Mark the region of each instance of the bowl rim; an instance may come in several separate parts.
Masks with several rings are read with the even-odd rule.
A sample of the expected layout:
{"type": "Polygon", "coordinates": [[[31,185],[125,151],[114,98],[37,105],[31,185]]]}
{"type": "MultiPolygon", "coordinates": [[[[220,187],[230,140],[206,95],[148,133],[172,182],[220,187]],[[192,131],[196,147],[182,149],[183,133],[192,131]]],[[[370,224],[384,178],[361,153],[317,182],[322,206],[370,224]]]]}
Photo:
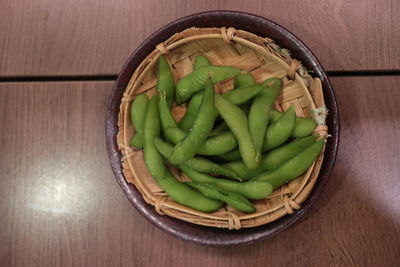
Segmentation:
{"type": "Polygon", "coordinates": [[[243,244],[248,244],[274,236],[295,223],[312,205],[319,196],[330,175],[336,159],[339,142],[340,125],[338,108],[332,86],[323,67],[311,51],[300,39],[278,24],[266,18],[244,12],[221,10],[215,10],[189,15],[176,20],[164,26],[145,39],[130,56],[122,68],[113,86],[109,99],[106,115],[106,125],[105,129],[107,150],[112,168],[118,183],[133,206],[149,221],[160,229],[180,239],[205,245],[224,246],[243,244]],[[156,45],[166,40],[175,33],[191,27],[203,27],[233,27],[271,38],[279,45],[290,50],[296,59],[300,60],[307,69],[314,71],[313,76],[321,79],[325,99],[329,112],[327,123],[331,137],[327,143],[323,163],[316,183],[310,194],[302,204],[300,209],[273,222],[256,227],[237,230],[220,229],[196,225],[167,216],[158,215],[153,206],[145,202],[142,196],[135,186],[126,182],[122,170],[121,160],[123,156],[118,149],[116,137],[118,132],[118,115],[122,96],[131,77],[136,68],[149,53],[154,50],[156,45]],[[239,24],[245,27],[234,27],[239,24]]]}

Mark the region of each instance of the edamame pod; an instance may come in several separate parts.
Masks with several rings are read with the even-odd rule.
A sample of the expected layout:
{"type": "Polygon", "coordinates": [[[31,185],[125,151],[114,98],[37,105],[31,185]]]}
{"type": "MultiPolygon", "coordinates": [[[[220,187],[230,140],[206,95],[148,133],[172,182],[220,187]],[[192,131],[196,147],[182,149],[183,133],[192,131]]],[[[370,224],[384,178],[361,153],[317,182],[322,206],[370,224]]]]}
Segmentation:
{"type": "MultiPolygon", "coordinates": [[[[260,92],[263,87],[260,85],[256,85],[248,87],[242,88],[229,91],[221,95],[231,102],[236,105],[241,105],[247,102],[256,96],[260,92]]],[[[182,119],[179,123],[179,127],[187,132],[191,128],[197,115],[200,106],[201,100],[203,94],[202,90],[195,95],[191,98],[186,113],[182,119]]],[[[216,109],[215,118],[217,118],[219,114],[216,109]]]]}
{"type": "Polygon", "coordinates": [[[247,180],[263,172],[277,168],[296,155],[314,143],[317,137],[314,135],[295,140],[290,143],[280,147],[274,149],[270,151],[262,157],[260,164],[256,169],[252,170],[246,167],[246,165],[241,161],[236,161],[224,164],[222,166],[233,171],[243,180],[247,180]]]}
{"type": "Polygon", "coordinates": [[[203,55],[197,55],[195,58],[193,67],[195,71],[197,69],[198,69],[202,67],[211,65],[211,64],[207,57],[203,55]]]}
{"type": "Polygon", "coordinates": [[[215,105],[221,115],[235,136],[238,142],[239,148],[240,153],[243,160],[247,167],[251,169],[255,169],[258,165],[260,161],[260,153],[257,152],[252,141],[251,135],[248,127],[248,123],[247,118],[241,109],[224,98],[216,93],[215,98],[215,105]]]}
{"type": "Polygon", "coordinates": [[[297,138],[307,136],[314,132],[317,126],[317,124],[313,119],[309,118],[300,117],[296,117],[295,123],[293,131],[291,135],[292,137],[297,138]]]}
{"type": "Polygon", "coordinates": [[[239,194],[241,194],[247,198],[252,199],[262,199],[266,197],[271,194],[273,189],[271,185],[262,181],[253,181],[243,182],[243,183],[217,178],[201,173],[197,171],[181,165],[180,168],[192,181],[200,183],[212,184],[217,186],[225,190],[239,194]]]}
{"type": "Polygon", "coordinates": [[[222,98],[223,97],[232,103],[236,105],[241,105],[245,103],[253,98],[260,93],[261,90],[263,90],[263,86],[261,85],[254,85],[252,86],[247,87],[231,90],[226,92],[222,94],[222,98]]]}
{"type": "MultiPolygon", "coordinates": [[[[197,171],[210,174],[215,174],[220,175],[231,178],[236,180],[240,180],[236,173],[217,164],[211,161],[204,158],[198,157],[194,157],[182,163],[182,165],[197,171]]],[[[159,138],[154,139],[154,143],[158,151],[166,158],[170,155],[173,149],[173,146],[167,143],[159,138]]]]}
{"type": "Polygon", "coordinates": [[[271,124],[275,122],[279,119],[281,118],[283,113],[275,110],[273,108],[270,112],[270,116],[268,122],[266,123],[271,124]]]}
{"type": "MultiPolygon", "coordinates": [[[[313,119],[309,118],[300,117],[296,116],[296,118],[294,128],[291,137],[296,138],[305,137],[313,133],[317,125],[317,124],[313,119]]],[[[270,115],[270,122],[274,122],[278,120],[282,115],[282,113],[280,112],[275,110],[271,110],[270,115]]]]}
{"type": "Polygon", "coordinates": [[[208,78],[211,78],[212,83],[216,83],[232,78],[238,74],[240,70],[236,68],[227,66],[206,66],[195,70],[191,73],[181,79],[178,83],[176,87],[176,101],[179,105],[184,102],[190,98],[194,93],[203,89],[207,82],[208,78]]]}
{"type": "Polygon", "coordinates": [[[148,97],[144,94],[140,94],[135,97],[135,98],[132,103],[131,107],[130,114],[131,121],[134,126],[136,131],[135,135],[131,138],[130,144],[137,148],[141,149],[143,146],[143,137],[144,119],[146,115],[147,110],[149,101],[148,97]]]}
{"type": "Polygon", "coordinates": [[[289,181],[294,179],[298,177],[304,173],[314,162],[317,158],[321,151],[325,143],[325,139],[322,139],[315,142],[307,148],[277,168],[259,175],[253,178],[253,180],[258,181],[265,181],[271,184],[275,190],[289,181]]]}
{"type": "Polygon", "coordinates": [[[208,82],[204,92],[203,98],[200,107],[198,115],[190,132],[186,135],[184,139],[179,142],[174,148],[168,160],[173,164],[181,164],[195,155],[201,145],[207,138],[212,130],[215,118],[214,95],[214,87],[212,83],[208,82]]]}
{"type": "Polygon", "coordinates": [[[264,87],[260,93],[254,99],[250,109],[248,117],[249,129],[251,134],[255,149],[260,153],[263,145],[266,133],[269,115],[276,98],[277,97],[282,86],[282,81],[278,78],[270,78],[263,83],[264,87]]]}
{"type": "Polygon", "coordinates": [[[266,133],[262,150],[264,152],[272,149],[281,145],[290,137],[294,127],[296,115],[292,105],[283,115],[280,119],[269,126],[266,133]]]}
{"type": "Polygon", "coordinates": [[[213,136],[218,135],[228,130],[229,130],[229,128],[226,123],[226,122],[222,120],[218,125],[214,127],[214,128],[210,134],[210,136],[213,136]]]}
{"type": "Polygon", "coordinates": [[[161,123],[161,128],[164,136],[169,142],[170,140],[167,134],[166,135],[167,128],[175,127],[179,127],[175,120],[169,107],[166,97],[164,93],[161,93],[158,98],[159,98],[158,105],[159,115],[161,123]]]}
{"type": "Polygon", "coordinates": [[[223,206],[223,202],[207,197],[195,190],[182,183],[175,179],[175,178],[168,168],[166,174],[164,178],[158,181],[159,185],[163,188],[168,195],[170,197],[176,202],[180,204],[194,209],[200,211],[209,213],[215,211],[219,209],[223,206]]]}
{"type": "Polygon", "coordinates": [[[193,124],[197,116],[202,99],[203,95],[203,91],[199,91],[201,92],[198,92],[190,99],[186,112],[184,116],[179,123],[179,127],[186,132],[189,131],[193,124]]]}
{"type": "Polygon", "coordinates": [[[165,167],[163,159],[160,153],[159,153],[154,145],[154,139],[160,135],[160,120],[158,115],[157,100],[157,95],[150,100],[150,102],[145,119],[144,132],[144,156],[146,165],[150,173],[156,181],[165,191],[168,195],[178,203],[203,212],[212,212],[218,210],[224,203],[206,197],[198,192],[183,184],[176,180],[169,170],[165,167]]]}
{"type": "Polygon", "coordinates": [[[242,72],[235,77],[234,82],[234,88],[237,89],[251,86],[256,84],[256,81],[252,74],[248,72],[242,72]]]}
{"type": "Polygon", "coordinates": [[[217,158],[226,161],[233,161],[240,160],[241,158],[240,150],[239,149],[235,149],[233,150],[223,154],[217,155],[217,158]]]}
{"type": "MultiPolygon", "coordinates": [[[[233,149],[237,147],[238,143],[232,132],[228,131],[214,136],[209,136],[200,146],[196,154],[203,155],[207,155],[209,156],[222,154],[233,149]]],[[[169,127],[166,133],[168,137],[171,141],[171,143],[176,144],[185,138],[186,134],[182,129],[175,127],[169,127]]]]}
{"type": "MultiPolygon", "coordinates": [[[[171,143],[176,144],[183,140],[186,136],[186,132],[179,128],[178,128],[175,120],[164,98],[160,96],[159,105],[159,111],[163,133],[166,139],[171,143]]],[[[219,135],[207,138],[201,145],[197,153],[201,155],[216,155],[224,153],[233,149],[237,147],[237,143],[236,139],[231,132],[226,132],[219,135]]]]}
{"type": "Polygon", "coordinates": [[[143,149],[143,144],[142,139],[136,132],[131,139],[130,142],[130,146],[132,146],[138,149],[143,149]]]}
{"type": "Polygon", "coordinates": [[[158,95],[154,95],[150,101],[145,119],[144,130],[144,158],[148,169],[151,175],[157,180],[162,179],[165,174],[166,168],[163,162],[163,158],[154,145],[154,139],[160,136],[160,118],[159,118],[157,102],[158,102],[158,95]]]}
{"type": "Polygon", "coordinates": [[[196,189],[204,195],[210,198],[222,201],[231,206],[243,212],[252,213],[256,211],[255,207],[245,198],[237,194],[230,192],[222,190],[220,188],[207,184],[203,184],[191,182],[184,182],[189,186],[196,189]]]}
{"type": "Polygon", "coordinates": [[[197,152],[197,154],[201,155],[205,155],[209,156],[221,154],[231,150],[237,147],[238,143],[235,137],[232,132],[228,131],[227,131],[217,135],[213,136],[209,136],[201,145],[197,152]]]}
{"type": "Polygon", "coordinates": [[[164,93],[169,106],[170,108],[173,101],[175,92],[175,82],[167,60],[164,55],[160,55],[158,67],[157,84],[156,86],[157,90],[160,94],[164,93]]]}

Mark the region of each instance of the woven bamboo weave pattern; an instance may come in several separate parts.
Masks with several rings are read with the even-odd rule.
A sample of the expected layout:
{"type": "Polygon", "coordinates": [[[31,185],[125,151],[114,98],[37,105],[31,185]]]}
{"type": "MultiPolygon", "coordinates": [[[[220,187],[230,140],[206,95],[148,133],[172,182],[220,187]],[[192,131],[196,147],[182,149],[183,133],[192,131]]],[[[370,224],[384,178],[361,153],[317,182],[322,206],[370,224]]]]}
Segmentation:
{"type": "MultiPolygon", "coordinates": [[[[170,64],[175,80],[180,79],[192,71],[195,55],[202,54],[207,56],[213,65],[224,65],[236,67],[251,72],[258,83],[274,76],[283,79],[284,85],[274,105],[277,110],[284,111],[291,105],[295,106],[296,115],[304,117],[326,115],[322,89],[320,81],[311,77],[299,61],[291,58],[289,51],[276,45],[273,40],[266,37],[260,37],[248,32],[229,28],[190,28],[182,32],[177,33],[164,42],[159,44],[147,57],[134,72],[121,101],[119,117],[119,132],[117,138],[119,148],[123,156],[122,166],[126,180],[135,185],[147,203],[153,205],[158,213],[176,218],[196,224],[214,227],[234,229],[253,227],[274,221],[301,208],[301,204],[307,197],[315,184],[323,159],[323,152],[305,174],[278,189],[265,199],[253,201],[257,211],[251,214],[245,214],[227,206],[213,213],[203,213],[176,203],[165,194],[148,172],[143,157],[143,152],[130,147],[129,142],[135,130],[130,120],[130,114],[131,102],[137,94],[144,93],[151,97],[156,93],[156,67],[160,54],[165,54],[170,64]]],[[[233,89],[233,79],[216,85],[216,92],[221,93],[233,89]]],[[[184,106],[174,106],[173,111],[175,118],[179,121],[186,111],[184,106]]],[[[324,137],[329,133],[323,119],[315,131],[324,137]]],[[[171,169],[178,180],[189,180],[177,170],[171,169]]]]}

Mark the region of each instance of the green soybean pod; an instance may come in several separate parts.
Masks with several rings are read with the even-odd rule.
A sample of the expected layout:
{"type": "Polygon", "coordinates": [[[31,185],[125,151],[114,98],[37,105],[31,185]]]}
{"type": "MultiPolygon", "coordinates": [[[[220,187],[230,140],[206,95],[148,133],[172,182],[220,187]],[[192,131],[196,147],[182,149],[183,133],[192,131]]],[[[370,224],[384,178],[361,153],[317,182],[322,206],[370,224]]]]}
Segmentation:
{"type": "Polygon", "coordinates": [[[263,91],[263,86],[261,85],[255,85],[247,87],[241,88],[240,88],[228,91],[222,94],[222,98],[223,97],[229,101],[236,105],[241,105],[245,103],[253,98],[259,94],[262,89],[263,91]]]}
{"type": "Polygon", "coordinates": [[[164,136],[169,142],[170,140],[166,132],[167,128],[174,127],[178,127],[178,125],[175,120],[173,116],[168,103],[166,97],[164,93],[161,93],[158,98],[159,99],[158,104],[159,115],[161,123],[161,128],[164,136]]]}
{"type": "Polygon", "coordinates": [[[218,135],[228,130],[229,130],[229,128],[225,121],[221,121],[218,125],[214,127],[214,128],[210,134],[210,136],[213,136],[218,135]]]}
{"type": "MultiPolygon", "coordinates": [[[[256,96],[260,92],[263,87],[260,85],[256,85],[248,87],[241,88],[229,91],[221,95],[231,102],[236,105],[241,105],[247,102],[256,96]]],[[[203,94],[201,90],[193,96],[189,102],[187,110],[183,118],[179,123],[179,127],[184,130],[189,131],[193,124],[198,112],[203,94]]],[[[216,111],[215,117],[218,117],[218,112],[216,111]]]]}
{"type": "Polygon", "coordinates": [[[270,116],[268,121],[267,124],[271,124],[275,122],[281,118],[283,113],[275,110],[273,108],[270,112],[270,116]]]}
{"type": "Polygon", "coordinates": [[[179,105],[189,99],[192,95],[198,91],[202,90],[210,77],[213,84],[232,78],[238,74],[240,70],[236,68],[227,66],[206,66],[195,70],[191,73],[182,78],[177,84],[176,89],[176,101],[179,105]]]}
{"type": "Polygon", "coordinates": [[[226,153],[217,155],[217,158],[222,160],[225,161],[233,161],[240,160],[241,158],[240,150],[239,149],[235,149],[226,153]]]}
{"type": "Polygon", "coordinates": [[[247,118],[241,109],[224,98],[216,93],[215,100],[215,105],[221,115],[235,136],[238,142],[239,150],[244,162],[248,168],[253,169],[257,167],[260,161],[260,154],[256,150],[253,143],[248,126],[247,118]]]}
{"type": "Polygon", "coordinates": [[[243,180],[247,180],[263,172],[275,169],[276,168],[283,164],[291,158],[295,156],[315,142],[317,136],[314,135],[298,139],[280,147],[274,149],[266,153],[262,158],[260,164],[256,169],[252,170],[246,167],[246,165],[241,161],[236,161],[227,163],[222,166],[233,171],[243,180]]]}
{"type": "Polygon", "coordinates": [[[143,137],[144,119],[146,115],[147,110],[149,101],[148,97],[144,94],[140,94],[135,97],[135,98],[132,103],[131,107],[130,114],[131,121],[134,126],[136,131],[135,135],[131,138],[130,144],[137,148],[142,148],[143,146],[143,137]]]}
{"type": "Polygon", "coordinates": [[[185,206],[190,207],[196,210],[209,213],[209,212],[213,212],[219,209],[223,206],[223,202],[205,196],[197,191],[182,183],[176,180],[172,173],[167,169],[166,173],[164,178],[157,181],[158,183],[173,200],[178,203],[185,206]]]}
{"type": "Polygon", "coordinates": [[[255,207],[245,198],[237,194],[230,192],[225,191],[219,188],[212,185],[207,184],[203,184],[192,182],[184,182],[186,184],[195,189],[196,189],[204,195],[210,198],[222,201],[231,206],[243,212],[252,213],[256,211],[255,207]]]}
{"type": "Polygon", "coordinates": [[[176,180],[169,170],[165,167],[163,159],[161,155],[156,148],[154,144],[154,139],[160,136],[160,120],[158,115],[157,96],[155,96],[150,101],[145,119],[144,132],[144,156],[146,165],[150,173],[156,181],[165,191],[168,195],[178,203],[203,212],[212,212],[218,210],[224,203],[208,198],[176,180]]]}
{"type": "Polygon", "coordinates": [[[197,154],[210,156],[222,154],[227,152],[230,151],[238,146],[238,144],[237,140],[234,135],[231,131],[226,131],[222,133],[214,136],[209,136],[201,145],[197,152],[197,154]]]}
{"type": "Polygon", "coordinates": [[[196,55],[193,66],[194,70],[198,69],[202,67],[211,65],[211,64],[207,57],[203,55],[196,55]]]}
{"type": "Polygon", "coordinates": [[[171,106],[174,98],[175,90],[175,81],[173,76],[169,65],[167,60],[164,55],[160,55],[158,65],[157,82],[156,86],[157,90],[160,94],[164,93],[169,106],[171,106]]]}
{"type": "Polygon", "coordinates": [[[141,136],[139,136],[136,132],[132,137],[130,141],[130,146],[132,146],[138,149],[143,149],[143,144],[141,136]]]}
{"type": "MultiPolygon", "coordinates": [[[[196,154],[209,156],[222,154],[233,149],[237,147],[238,143],[232,132],[226,130],[226,132],[213,136],[209,136],[200,146],[196,154]]],[[[182,129],[175,127],[169,127],[166,133],[168,137],[171,141],[171,143],[176,144],[185,138],[186,134],[182,129]]]]}
{"type": "Polygon", "coordinates": [[[252,74],[248,72],[242,72],[235,77],[234,82],[234,88],[237,89],[252,86],[256,84],[256,81],[252,74]]]}
{"type": "Polygon", "coordinates": [[[256,150],[261,153],[262,148],[264,141],[267,128],[268,120],[270,112],[272,108],[273,104],[279,93],[282,86],[282,81],[278,78],[271,78],[266,80],[263,84],[265,86],[259,94],[255,98],[250,108],[248,118],[249,128],[253,141],[256,150]]]}
{"type": "Polygon", "coordinates": [[[260,181],[265,181],[271,184],[274,189],[278,188],[288,182],[298,177],[307,171],[310,166],[314,163],[321,151],[325,143],[325,139],[320,139],[298,154],[289,160],[279,167],[275,169],[261,174],[253,178],[253,180],[260,181]]]}
{"type": "MultiPolygon", "coordinates": [[[[317,124],[313,119],[309,118],[300,117],[296,117],[295,123],[293,131],[290,137],[297,138],[305,137],[313,133],[317,125],[317,124]]],[[[282,113],[278,111],[274,110],[271,110],[270,115],[270,122],[274,122],[278,120],[282,115],[282,113]]]]}
{"type": "Polygon", "coordinates": [[[313,133],[317,126],[317,124],[313,119],[309,118],[300,117],[296,117],[294,128],[292,133],[291,136],[295,138],[298,138],[310,135],[312,133],[313,133]]]}
{"type": "Polygon", "coordinates": [[[154,145],[154,139],[160,136],[160,120],[158,112],[158,104],[157,106],[158,99],[158,95],[154,95],[150,101],[145,119],[144,132],[143,131],[144,137],[144,158],[148,169],[150,173],[156,180],[160,180],[164,177],[166,170],[161,154],[159,153],[154,145]]]}
{"type": "MultiPolygon", "coordinates": [[[[241,158],[241,157],[239,149],[232,150],[232,149],[225,153],[222,153],[216,154],[218,158],[224,161],[231,161],[240,160],[241,158]]],[[[241,108],[246,116],[247,115],[248,115],[250,108],[250,103],[246,103],[241,106],[241,108]]],[[[219,129],[215,128],[211,134],[213,134],[213,132],[215,132],[217,133],[219,129]]],[[[225,121],[224,123],[224,120],[221,126],[227,126],[225,121]]]]}
{"type": "Polygon", "coordinates": [[[203,95],[203,91],[199,91],[191,98],[187,107],[186,113],[179,123],[179,127],[186,132],[189,131],[193,124],[197,116],[199,110],[203,95]]]}
{"type": "MultiPolygon", "coordinates": [[[[231,178],[236,180],[240,180],[236,173],[217,164],[211,161],[201,157],[194,157],[182,163],[182,165],[195,170],[206,173],[211,174],[215,174],[220,175],[231,178]]],[[[154,143],[158,151],[167,159],[173,150],[173,146],[159,138],[154,139],[154,143]]]]}
{"type": "Polygon", "coordinates": [[[265,182],[261,181],[249,181],[241,183],[213,177],[181,165],[180,167],[187,177],[189,177],[192,181],[200,183],[211,184],[215,185],[225,190],[235,193],[240,194],[250,199],[262,199],[266,197],[272,193],[273,189],[271,185],[265,182]]]}
{"type": "Polygon", "coordinates": [[[296,116],[295,112],[292,105],[283,115],[280,119],[269,126],[266,133],[262,150],[264,152],[272,149],[281,145],[290,137],[294,127],[296,116]]]}
{"type": "Polygon", "coordinates": [[[173,164],[181,164],[195,155],[201,145],[207,138],[212,130],[215,118],[214,95],[214,86],[209,82],[204,90],[204,94],[197,118],[196,119],[190,132],[186,135],[184,139],[179,142],[174,148],[172,153],[169,158],[169,161],[173,164]]]}

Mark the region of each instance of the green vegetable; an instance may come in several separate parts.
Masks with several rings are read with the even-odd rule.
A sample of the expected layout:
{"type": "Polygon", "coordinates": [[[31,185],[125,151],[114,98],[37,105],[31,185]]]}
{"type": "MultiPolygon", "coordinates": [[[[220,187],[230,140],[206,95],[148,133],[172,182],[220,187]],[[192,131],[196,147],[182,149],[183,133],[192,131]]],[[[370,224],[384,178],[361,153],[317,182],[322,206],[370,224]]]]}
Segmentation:
{"type": "Polygon", "coordinates": [[[292,132],[291,136],[295,138],[298,138],[310,135],[312,133],[313,133],[316,128],[317,124],[313,119],[309,118],[300,117],[296,117],[294,128],[292,132]]]}
{"type": "Polygon", "coordinates": [[[308,169],[314,162],[320,153],[325,143],[325,139],[320,139],[322,140],[317,141],[310,146],[306,149],[290,159],[279,167],[275,169],[261,174],[253,178],[256,181],[265,181],[271,184],[273,187],[275,189],[280,187],[286,183],[298,177],[308,170],[308,169]]]}
{"type": "Polygon", "coordinates": [[[260,93],[256,96],[250,108],[248,118],[249,128],[255,148],[259,154],[260,153],[263,145],[266,133],[269,115],[276,98],[277,97],[282,86],[282,81],[277,78],[272,78],[267,80],[263,83],[264,87],[260,93]]]}
{"type": "Polygon", "coordinates": [[[168,141],[170,141],[170,140],[166,132],[168,128],[172,127],[176,127],[178,126],[174,118],[167,102],[166,96],[163,92],[159,97],[158,106],[159,113],[161,124],[161,126],[163,134],[168,141]]]}
{"type": "Polygon", "coordinates": [[[247,87],[257,84],[252,74],[248,72],[242,72],[235,77],[234,82],[234,87],[235,89],[247,87]]]}
{"type": "Polygon", "coordinates": [[[199,172],[195,170],[189,168],[185,166],[180,166],[181,170],[194,182],[210,184],[215,185],[225,190],[235,193],[240,194],[250,199],[262,199],[266,197],[272,193],[272,186],[266,182],[260,181],[250,181],[241,183],[213,177],[199,172]]]}
{"type": "MultiPolygon", "coordinates": [[[[201,157],[194,157],[182,163],[182,165],[197,171],[210,174],[215,174],[220,175],[231,178],[236,180],[240,180],[235,172],[225,168],[211,161],[201,157]]],[[[173,146],[159,138],[154,139],[154,143],[158,151],[167,159],[173,150],[173,146]]]]}
{"type": "Polygon", "coordinates": [[[143,144],[141,136],[136,133],[132,136],[132,137],[130,141],[130,146],[132,146],[138,149],[142,149],[143,148],[143,144]]]}
{"type": "Polygon", "coordinates": [[[224,98],[219,95],[215,95],[215,105],[219,112],[235,136],[238,142],[240,153],[246,166],[251,169],[255,169],[258,165],[260,161],[260,155],[255,148],[249,131],[247,118],[241,109],[224,98]]]}
{"type": "Polygon", "coordinates": [[[231,90],[221,95],[223,96],[223,97],[232,103],[236,105],[241,105],[245,103],[253,98],[258,94],[259,94],[263,87],[262,85],[255,85],[251,86],[237,89],[231,90]]]}
{"type": "Polygon", "coordinates": [[[176,90],[176,101],[179,105],[184,102],[190,98],[194,93],[203,89],[207,82],[210,77],[213,84],[232,78],[238,74],[240,70],[236,68],[227,66],[206,66],[195,70],[191,73],[184,77],[177,83],[176,90]]]}
{"type": "Polygon", "coordinates": [[[207,57],[203,55],[198,55],[195,57],[194,66],[193,65],[194,69],[194,70],[198,69],[202,67],[211,65],[211,64],[207,57]]]}
{"type": "Polygon", "coordinates": [[[264,152],[272,149],[277,147],[281,145],[290,137],[294,127],[296,115],[294,110],[292,106],[283,114],[281,118],[269,126],[266,133],[262,150],[264,152]]]}
{"type": "Polygon", "coordinates": [[[199,110],[203,95],[203,91],[199,91],[191,98],[187,107],[186,113],[179,123],[179,127],[186,132],[189,131],[193,124],[197,116],[199,110]]]}
{"type": "Polygon", "coordinates": [[[243,180],[247,180],[263,172],[274,169],[278,167],[314,143],[317,137],[313,135],[311,136],[305,137],[291,142],[285,145],[274,149],[266,153],[262,158],[260,164],[257,168],[252,170],[246,167],[246,165],[241,161],[236,161],[227,163],[222,166],[233,171],[243,180]]]}
{"type": "MultiPolygon", "coordinates": [[[[260,92],[263,87],[260,85],[253,86],[232,90],[221,95],[231,102],[236,105],[241,105],[245,103],[253,98],[260,92]]],[[[179,123],[179,127],[185,131],[189,131],[193,124],[199,110],[200,105],[203,94],[201,90],[193,96],[190,101],[188,105],[187,111],[182,119],[179,123]]],[[[217,118],[219,114],[216,109],[215,117],[217,118]]]]}
{"type": "Polygon", "coordinates": [[[223,154],[217,155],[217,158],[222,160],[225,161],[231,161],[240,160],[241,158],[241,154],[239,149],[236,149],[232,150],[223,154]]]}
{"type": "Polygon", "coordinates": [[[160,135],[160,120],[158,114],[157,101],[157,97],[153,97],[150,101],[145,119],[144,132],[144,156],[147,168],[156,181],[165,191],[168,195],[178,203],[203,212],[212,212],[218,210],[224,203],[208,198],[176,180],[169,170],[165,166],[161,154],[159,153],[154,145],[154,139],[160,135]]]}
{"type": "Polygon", "coordinates": [[[252,213],[256,211],[255,207],[245,198],[240,195],[231,192],[225,191],[215,186],[207,184],[203,184],[191,182],[186,182],[184,183],[196,189],[204,195],[210,198],[222,201],[235,208],[241,211],[248,213],[252,213]]]}
{"type": "MultiPolygon", "coordinates": [[[[292,137],[296,138],[305,137],[313,133],[317,125],[317,124],[313,119],[309,118],[300,117],[296,117],[294,128],[292,133],[291,136],[292,137]]],[[[281,112],[275,110],[271,110],[270,115],[270,122],[274,122],[281,118],[282,114],[281,112]]]]}
{"type": "Polygon", "coordinates": [[[158,69],[157,82],[157,86],[156,84],[157,91],[161,94],[163,93],[166,97],[169,107],[170,107],[174,98],[175,90],[175,82],[167,60],[166,59],[162,54],[159,59],[158,69]]]}
{"type": "Polygon", "coordinates": [[[214,128],[210,134],[212,136],[218,135],[228,130],[229,130],[229,128],[225,121],[222,120],[219,124],[215,127],[214,128]]]}
{"type": "Polygon", "coordinates": [[[215,94],[213,85],[209,82],[205,89],[203,98],[200,107],[198,115],[190,132],[186,135],[184,139],[179,142],[174,148],[168,160],[173,164],[181,164],[195,155],[201,145],[207,138],[212,130],[215,118],[214,96],[215,94]]]}
{"type": "Polygon", "coordinates": [[[148,106],[149,101],[147,96],[145,94],[141,94],[136,96],[132,103],[131,107],[130,114],[131,121],[134,126],[136,130],[135,134],[132,138],[130,142],[131,145],[137,148],[141,149],[143,146],[143,136],[144,120],[148,106]]]}
{"type": "MultiPolygon", "coordinates": [[[[223,97],[231,102],[236,105],[241,105],[252,99],[254,97],[260,92],[263,87],[260,85],[253,86],[232,90],[222,94],[223,97]]],[[[192,97],[189,103],[188,108],[184,116],[179,124],[179,127],[187,132],[191,128],[198,113],[203,93],[204,92],[200,91],[192,97]]],[[[215,117],[217,118],[219,114],[216,109],[215,117]]]]}
{"type": "MultiPolygon", "coordinates": [[[[228,131],[214,136],[209,136],[200,146],[196,153],[200,155],[218,155],[224,153],[233,149],[237,147],[238,143],[232,132],[228,131]]],[[[171,143],[176,144],[185,138],[186,134],[184,131],[179,128],[175,127],[169,127],[166,132],[166,134],[171,143]]]]}

